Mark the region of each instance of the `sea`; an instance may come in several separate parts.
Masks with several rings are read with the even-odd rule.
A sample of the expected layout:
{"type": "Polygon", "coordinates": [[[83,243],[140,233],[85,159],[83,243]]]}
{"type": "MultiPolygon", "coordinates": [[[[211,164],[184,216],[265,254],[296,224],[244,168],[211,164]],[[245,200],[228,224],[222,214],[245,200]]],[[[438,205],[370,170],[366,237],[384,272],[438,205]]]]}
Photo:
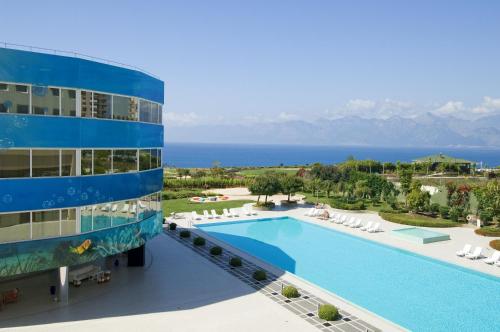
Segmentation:
{"type": "Polygon", "coordinates": [[[371,159],[383,162],[409,162],[415,159],[429,155],[442,153],[454,157],[472,161],[485,168],[500,166],[500,148],[444,148],[424,147],[420,148],[410,147],[377,147],[355,146],[317,146],[295,145],[267,145],[233,144],[185,143],[166,143],[163,152],[164,165],[172,167],[187,168],[204,168],[211,167],[216,163],[223,167],[301,165],[306,165],[318,162],[324,164],[332,164],[344,161],[351,156],[357,159],[371,159]]]}

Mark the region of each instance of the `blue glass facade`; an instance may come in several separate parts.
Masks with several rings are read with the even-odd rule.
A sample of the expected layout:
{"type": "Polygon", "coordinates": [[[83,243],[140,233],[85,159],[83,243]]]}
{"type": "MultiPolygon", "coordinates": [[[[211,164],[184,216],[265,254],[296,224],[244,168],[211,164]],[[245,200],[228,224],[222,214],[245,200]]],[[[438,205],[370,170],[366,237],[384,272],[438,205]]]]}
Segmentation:
{"type": "Polygon", "coordinates": [[[160,194],[163,184],[163,174],[160,149],[163,145],[162,106],[164,99],[164,85],[162,81],[138,71],[77,58],[7,49],[0,49],[0,277],[49,269],[65,265],[81,264],[102,257],[138,247],[161,231],[162,216],[160,202],[160,194]],[[81,241],[86,243],[84,252],[75,254],[75,249],[81,241]]]}

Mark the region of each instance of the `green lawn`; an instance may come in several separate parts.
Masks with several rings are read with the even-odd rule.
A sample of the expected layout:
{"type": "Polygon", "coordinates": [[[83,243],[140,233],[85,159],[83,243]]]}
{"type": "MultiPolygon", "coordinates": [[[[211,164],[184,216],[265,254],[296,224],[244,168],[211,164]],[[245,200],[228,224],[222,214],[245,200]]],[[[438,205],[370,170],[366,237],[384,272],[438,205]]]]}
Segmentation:
{"type": "Polygon", "coordinates": [[[462,224],[441,218],[434,218],[416,214],[411,214],[403,213],[399,214],[393,213],[378,213],[384,219],[391,222],[408,225],[426,227],[438,227],[442,228],[447,227],[458,227],[462,224]]]}
{"type": "Polygon", "coordinates": [[[227,208],[232,208],[241,207],[243,204],[253,202],[249,200],[238,200],[226,201],[210,203],[195,203],[191,202],[186,198],[176,199],[166,200],[162,201],[162,208],[165,216],[169,216],[173,212],[188,212],[195,211],[198,213],[203,213],[203,210],[208,210],[215,209],[219,215],[222,213],[222,209],[227,208]]]}
{"type": "Polygon", "coordinates": [[[274,168],[270,167],[270,168],[247,169],[239,171],[238,174],[245,176],[256,176],[272,171],[278,173],[283,173],[293,175],[295,175],[299,169],[300,168],[274,168]]]}

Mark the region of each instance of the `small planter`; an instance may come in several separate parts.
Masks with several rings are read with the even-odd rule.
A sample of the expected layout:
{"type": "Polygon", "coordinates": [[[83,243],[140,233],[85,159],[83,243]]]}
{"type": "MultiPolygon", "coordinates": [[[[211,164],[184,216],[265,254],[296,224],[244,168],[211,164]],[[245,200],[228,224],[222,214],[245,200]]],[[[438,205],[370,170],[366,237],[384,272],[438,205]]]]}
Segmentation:
{"type": "Polygon", "coordinates": [[[287,207],[291,208],[292,207],[296,207],[298,203],[298,202],[293,200],[291,201],[286,200],[282,200],[281,199],[280,204],[282,207],[287,207]]]}
{"type": "Polygon", "coordinates": [[[274,209],[275,207],[275,203],[271,202],[269,202],[265,204],[261,204],[257,205],[258,204],[253,205],[253,209],[255,210],[262,211],[269,211],[274,209]]]}

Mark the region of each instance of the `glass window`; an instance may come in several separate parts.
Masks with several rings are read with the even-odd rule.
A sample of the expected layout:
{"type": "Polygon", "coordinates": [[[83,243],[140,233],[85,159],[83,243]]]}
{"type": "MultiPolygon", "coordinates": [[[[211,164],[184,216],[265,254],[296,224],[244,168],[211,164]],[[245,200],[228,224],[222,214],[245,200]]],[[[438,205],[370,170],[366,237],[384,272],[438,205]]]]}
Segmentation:
{"type": "Polygon", "coordinates": [[[76,150],[62,150],[61,153],[61,176],[75,176],[76,174],[76,150]]]}
{"type": "Polygon", "coordinates": [[[151,122],[151,102],[144,100],[140,100],[140,121],[145,122],[151,122]]]}
{"type": "Polygon", "coordinates": [[[81,174],[84,175],[92,175],[92,150],[82,150],[81,153],[81,174]]]}
{"type": "Polygon", "coordinates": [[[161,168],[163,167],[162,156],[162,149],[160,148],[161,149],[157,149],[157,154],[158,158],[157,162],[157,167],[161,168]]]}
{"type": "Polygon", "coordinates": [[[60,175],[59,159],[60,155],[59,150],[32,150],[32,177],[56,176],[60,175]]]}
{"type": "Polygon", "coordinates": [[[140,171],[147,170],[151,169],[151,150],[149,149],[142,149],[140,150],[139,161],[139,169],[140,171]]]}
{"type": "Polygon", "coordinates": [[[137,150],[113,150],[113,172],[116,173],[133,172],[137,171],[137,150]]]}
{"type": "Polygon", "coordinates": [[[23,177],[30,177],[30,150],[14,150],[0,149],[0,178],[23,177]]]}
{"type": "Polygon", "coordinates": [[[103,118],[110,119],[111,117],[111,95],[98,93],[94,93],[93,96],[93,105],[95,113],[94,112],[94,117],[99,118],[103,118]]]}
{"type": "Polygon", "coordinates": [[[112,157],[111,150],[94,150],[94,170],[93,174],[108,174],[112,172],[112,157]]]}
{"type": "Polygon", "coordinates": [[[92,231],[92,206],[85,206],[81,208],[81,231],[82,233],[92,231]]]}
{"type": "Polygon", "coordinates": [[[44,86],[31,86],[32,98],[32,114],[41,115],[60,115],[60,90],[57,88],[51,88],[44,86]]]}
{"type": "Polygon", "coordinates": [[[158,123],[158,104],[154,103],[151,103],[151,122],[154,123],[158,123]]]}
{"type": "Polygon", "coordinates": [[[138,104],[137,98],[133,98],[118,96],[113,96],[113,119],[124,120],[128,120],[137,121],[137,102],[138,104]]]}
{"type": "Polygon", "coordinates": [[[124,210],[124,206],[125,202],[117,202],[111,204],[111,208],[112,226],[116,226],[121,225],[127,223],[127,221],[129,217],[129,208],[125,209],[124,210]]]}
{"type": "Polygon", "coordinates": [[[60,210],[49,210],[45,211],[32,212],[32,238],[34,239],[50,237],[57,236],[60,234],[60,210]]]}
{"type": "Polygon", "coordinates": [[[30,227],[30,212],[24,213],[16,213],[0,214],[0,242],[12,242],[30,239],[31,234],[30,227]]]}
{"type": "Polygon", "coordinates": [[[157,168],[158,163],[158,159],[157,150],[159,149],[152,149],[150,150],[151,156],[151,168],[157,168]]]}
{"type": "Polygon", "coordinates": [[[76,209],[64,209],[62,210],[61,211],[61,235],[68,235],[75,234],[76,232],[76,209]]]}
{"type": "Polygon", "coordinates": [[[61,115],[66,116],[76,116],[76,91],[71,89],[61,89],[61,115]]]}
{"type": "Polygon", "coordinates": [[[105,203],[107,204],[98,205],[94,206],[95,208],[93,212],[93,230],[97,230],[105,228],[111,227],[111,209],[112,207],[110,203],[105,203]]]}
{"type": "Polygon", "coordinates": [[[29,91],[27,85],[3,84],[2,89],[0,89],[0,112],[7,113],[29,114],[29,91]]]}
{"type": "Polygon", "coordinates": [[[92,92],[86,91],[81,91],[81,117],[86,117],[90,118],[93,117],[93,107],[92,96],[92,92]]]}
{"type": "Polygon", "coordinates": [[[162,117],[163,105],[159,104],[159,110],[158,117],[159,115],[158,122],[160,124],[162,124],[162,117]]]}

